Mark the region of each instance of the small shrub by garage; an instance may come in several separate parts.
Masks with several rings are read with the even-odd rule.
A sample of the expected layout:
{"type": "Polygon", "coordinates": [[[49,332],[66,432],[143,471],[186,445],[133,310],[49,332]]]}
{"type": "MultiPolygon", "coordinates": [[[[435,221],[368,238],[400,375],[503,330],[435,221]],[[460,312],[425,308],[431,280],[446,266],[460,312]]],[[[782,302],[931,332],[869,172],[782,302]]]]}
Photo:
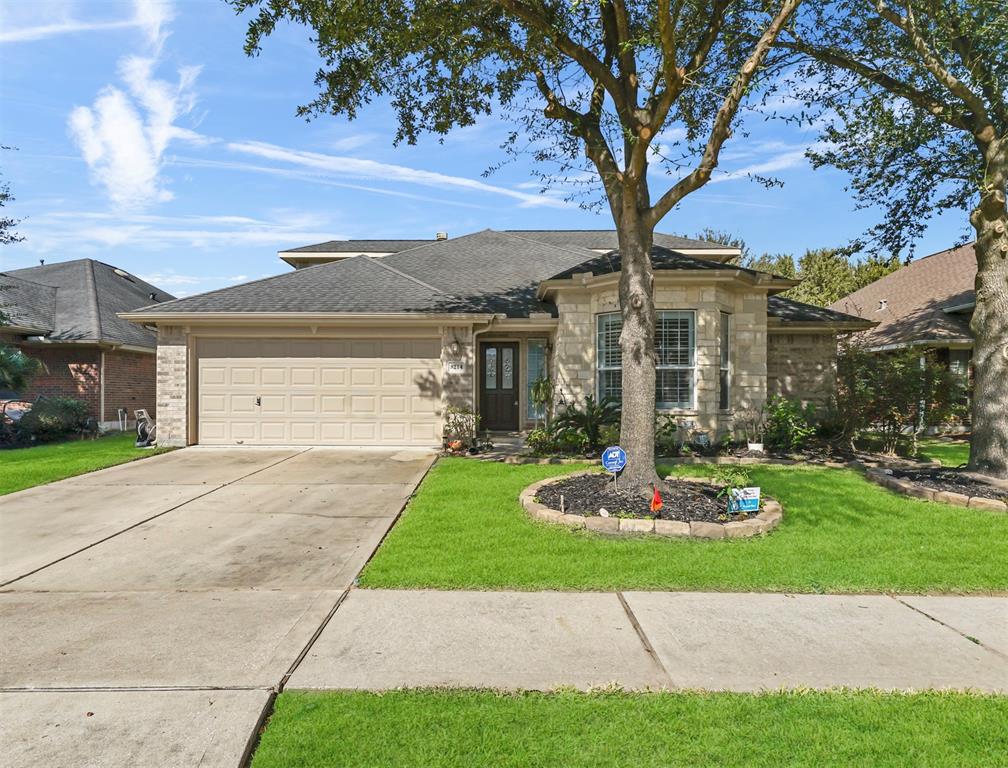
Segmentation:
{"type": "Polygon", "coordinates": [[[39,399],[29,412],[25,413],[16,424],[14,430],[17,441],[22,444],[28,444],[50,442],[81,433],[86,428],[88,421],[88,408],[85,402],[71,398],[53,397],[39,399]]]}

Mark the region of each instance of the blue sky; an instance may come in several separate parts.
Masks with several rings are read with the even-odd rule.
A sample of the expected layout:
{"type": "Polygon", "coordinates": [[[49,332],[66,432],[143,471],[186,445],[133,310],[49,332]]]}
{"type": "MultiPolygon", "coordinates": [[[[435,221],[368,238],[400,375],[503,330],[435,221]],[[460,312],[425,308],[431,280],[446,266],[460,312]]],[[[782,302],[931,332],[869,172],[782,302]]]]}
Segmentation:
{"type": "MultiPolygon", "coordinates": [[[[217,0],[174,2],[0,0],[0,143],[19,149],[0,153],[0,167],[16,198],[8,214],[24,219],[19,229],[26,242],[0,249],[0,270],[89,256],[132,271],[175,295],[187,295],[284,271],[276,250],[337,238],[432,237],[437,230],[456,235],[484,228],[612,228],[608,215],[586,212],[554,195],[541,196],[529,165],[511,164],[485,179],[481,172],[503,157],[498,147],[510,126],[493,118],[449,136],[442,144],[431,136],[416,146],[393,147],[394,117],[385,104],[371,105],[355,122],[329,117],[306,123],[294,110],[314,96],[313,76],[319,63],[305,28],[285,27],[268,40],[262,56],[250,60],[242,51],[246,22],[217,0]]],[[[855,211],[840,172],[812,169],[802,155],[816,134],[754,117],[750,136],[727,143],[716,178],[665,218],[658,230],[689,235],[709,226],[741,235],[755,251],[802,253],[806,248],[845,244],[875,220],[873,211],[855,211]],[[768,191],[746,177],[748,171],[776,175],[785,185],[768,191]]],[[[952,245],[967,225],[965,214],[948,214],[935,222],[918,248],[923,255],[952,245]]]]}

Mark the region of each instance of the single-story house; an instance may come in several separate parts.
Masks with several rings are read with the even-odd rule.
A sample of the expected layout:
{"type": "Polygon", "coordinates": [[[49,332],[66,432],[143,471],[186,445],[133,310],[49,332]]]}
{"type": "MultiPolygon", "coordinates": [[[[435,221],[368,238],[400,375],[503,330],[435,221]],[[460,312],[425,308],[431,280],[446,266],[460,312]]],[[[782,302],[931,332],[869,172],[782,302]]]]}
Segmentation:
{"type": "MultiPolygon", "coordinates": [[[[281,275],[123,313],[127,320],[158,327],[158,440],[164,444],[439,445],[447,407],[467,407],[480,412],[482,430],[520,431],[532,426],[539,415],[529,397],[530,384],[544,374],[554,381],[557,407],[582,402],[587,395],[621,397],[618,289],[620,259],[613,231],[484,231],[454,238],[442,234],[430,241],[336,241],[280,253],[296,270],[281,275]]],[[[685,416],[712,433],[733,429],[733,413],[778,393],[817,403],[827,399],[835,381],[836,335],[870,327],[858,317],[779,298],[794,281],[733,265],[739,251],[719,244],[656,234],[653,255],[658,329],[657,409],[685,416]]]]}
{"type": "Polygon", "coordinates": [[[945,362],[951,370],[967,375],[972,355],[973,337],[970,327],[975,301],[975,285],[977,265],[973,242],[921,258],[839,300],[831,306],[831,310],[858,316],[876,324],[859,336],[870,348],[879,352],[908,347],[920,347],[935,350],[939,360],[945,362]]]}
{"type": "Polygon", "coordinates": [[[144,408],[153,416],[156,411],[156,330],[122,319],[118,314],[175,298],[122,269],[86,258],[0,272],[0,309],[8,318],[8,325],[0,325],[0,342],[14,346],[42,363],[42,370],[19,397],[30,401],[40,396],[70,396],[88,403],[90,415],[105,429],[119,428],[119,409],[124,409],[132,423],[134,409],[144,408]]]}

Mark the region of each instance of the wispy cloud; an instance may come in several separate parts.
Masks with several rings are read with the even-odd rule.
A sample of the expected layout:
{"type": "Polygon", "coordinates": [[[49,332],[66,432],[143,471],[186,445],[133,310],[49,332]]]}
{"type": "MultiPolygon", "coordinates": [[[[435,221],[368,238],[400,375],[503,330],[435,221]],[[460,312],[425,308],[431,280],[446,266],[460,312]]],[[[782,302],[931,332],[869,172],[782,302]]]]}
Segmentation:
{"type": "Polygon", "coordinates": [[[171,17],[170,7],[160,3],[138,3],[136,12],[147,32],[147,44],[155,52],[149,56],[126,56],[119,61],[118,73],[126,90],[110,85],[100,92],[91,107],[76,107],[69,116],[68,127],[96,181],[104,186],[109,197],[116,205],[126,208],[140,208],[154,202],[169,200],[172,196],[161,178],[164,152],[172,141],[206,144],[210,139],[176,124],[177,119],[193,111],[196,101],[194,85],[201,68],[192,66],[178,68],[176,83],[158,79],[154,74],[165,35],[164,26],[171,17]]]}
{"type": "MultiPolygon", "coordinates": [[[[69,16],[69,9],[56,8],[54,15],[52,5],[45,6],[47,16],[53,15],[57,17],[41,24],[35,23],[19,24],[14,20],[9,6],[0,19],[0,43],[16,43],[31,42],[69,34],[135,28],[140,29],[151,44],[158,45],[162,38],[162,28],[173,18],[170,4],[156,0],[134,0],[132,17],[121,19],[84,20],[69,16]]],[[[41,6],[30,2],[27,7],[34,10],[33,16],[37,16],[41,6]]]]}
{"type": "Polygon", "coordinates": [[[252,141],[229,142],[226,147],[234,152],[308,169],[337,177],[364,179],[432,187],[444,190],[451,189],[483,193],[507,197],[519,201],[522,207],[567,207],[566,203],[550,196],[533,194],[472,179],[354,157],[326,154],[292,149],[264,142],[252,141]]]}
{"type": "Polygon", "coordinates": [[[806,156],[807,150],[825,146],[819,142],[811,142],[807,145],[803,144],[789,144],[777,142],[771,142],[762,145],[752,152],[744,151],[728,157],[735,160],[750,159],[756,161],[735,169],[712,176],[710,184],[748,178],[752,176],[767,176],[782,171],[806,166],[808,162],[806,156]]]}
{"type": "Polygon", "coordinates": [[[93,211],[64,211],[32,216],[23,227],[27,236],[23,250],[38,254],[76,252],[88,253],[129,243],[137,252],[154,252],[181,248],[218,251],[229,246],[247,246],[268,251],[341,237],[334,232],[329,218],[321,215],[289,211],[277,211],[267,218],[223,215],[209,216],[165,216],[137,213],[113,213],[93,211]]]}

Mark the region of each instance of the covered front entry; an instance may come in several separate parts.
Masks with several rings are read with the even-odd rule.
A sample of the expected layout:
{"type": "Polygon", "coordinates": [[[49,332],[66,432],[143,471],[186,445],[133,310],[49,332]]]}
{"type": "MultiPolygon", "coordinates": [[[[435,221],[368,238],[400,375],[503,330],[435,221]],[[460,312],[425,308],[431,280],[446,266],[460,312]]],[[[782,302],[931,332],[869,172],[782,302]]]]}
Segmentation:
{"type": "Polygon", "coordinates": [[[520,396],[519,383],[520,379],[518,367],[519,359],[519,344],[515,342],[494,342],[483,342],[480,346],[480,403],[481,425],[482,429],[516,431],[519,427],[519,402],[520,396]]]}
{"type": "Polygon", "coordinates": [[[198,443],[206,445],[403,445],[436,446],[441,440],[441,339],[385,336],[379,338],[289,339],[199,338],[197,342],[198,443]]]}

